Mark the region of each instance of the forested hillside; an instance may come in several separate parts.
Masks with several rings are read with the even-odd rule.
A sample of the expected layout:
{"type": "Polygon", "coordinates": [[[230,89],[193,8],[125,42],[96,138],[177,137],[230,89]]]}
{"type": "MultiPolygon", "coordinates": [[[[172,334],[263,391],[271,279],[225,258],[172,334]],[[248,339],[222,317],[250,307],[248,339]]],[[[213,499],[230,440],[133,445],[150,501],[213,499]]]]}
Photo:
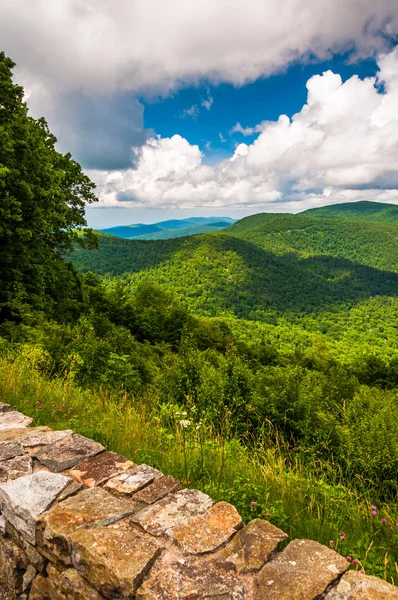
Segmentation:
{"type": "Polygon", "coordinates": [[[356,202],[331,205],[323,207],[310,209],[300,214],[317,217],[345,219],[389,223],[398,223],[398,207],[394,205],[385,203],[366,201],[360,201],[356,202]]]}
{"type": "Polygon", "coordinates": [[[158,241],[126,240],[102,234],[96,238],[85,226],[85,203],[96,201],[93,184],[69,154],[61,155],[44,119],[36,120],[29,116],[21,88],[12,81],[13,62],[0,52],[0,336],[0,398],[34,417],[34,423],[73,429],[138,462],[146,462],[219,499],[235,503],[246,521],[261,516],[289,532],[290,536],[315,539],[332,546],[343,555],[351,557],[353,566],[396,582],[398,554],[398,264],[395,226],[288,215],[254,215],[222,232],[158,241]]]}

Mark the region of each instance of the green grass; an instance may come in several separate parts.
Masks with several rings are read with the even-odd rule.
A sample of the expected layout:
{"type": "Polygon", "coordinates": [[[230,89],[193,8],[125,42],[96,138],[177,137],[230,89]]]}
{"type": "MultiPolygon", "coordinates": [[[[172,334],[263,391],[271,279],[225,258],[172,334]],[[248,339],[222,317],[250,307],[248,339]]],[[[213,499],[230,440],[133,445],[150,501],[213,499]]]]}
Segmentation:
{"type": "Polygon", "coordinates": [[[282,442],[271,443],[271,435],[262,437],[262,441],[247,439],[247,446],[236,440],[228,438],[228,417],[224,423],[225,436],[216,435],[210,426],[205,428],[196,422],[195,414],[182,414],[176,406],[160,406],[158,398],[148,394],[140,397],[114,395],[101,390],[95,392],[78,388],[72,378],[48,380],[39,372],[40,356],[23,357],[23,352],[15,361],[5,356],[0,357],[0,401],[9,403],[34,419],[34,425],[48,425],[55,429],[68,428],[101,442],[109,449],[120,453],[138,463],[145,462],[177,477],[187,486],[201,489],[217,500],[227,500],[236,506],[246,522],[255,517],[266,518],[286,531],[291,538],[315,539],[327,545],[332,542],[339,553],[359,560],[358,567],[397,584],[398,536],[398,517],[396,505],[377,505],[377,516],[372,516],[370,506],[377,503],[377,499],[364,484],[356,487],[349,481],[342,481],[333,465],[320,463],[309,466],[287,452],[282,442]],[[179,421],[190,421],[185,429],[179,421]],[[340,532],[345,532],[345,541],[341,540],[340,532]]]}

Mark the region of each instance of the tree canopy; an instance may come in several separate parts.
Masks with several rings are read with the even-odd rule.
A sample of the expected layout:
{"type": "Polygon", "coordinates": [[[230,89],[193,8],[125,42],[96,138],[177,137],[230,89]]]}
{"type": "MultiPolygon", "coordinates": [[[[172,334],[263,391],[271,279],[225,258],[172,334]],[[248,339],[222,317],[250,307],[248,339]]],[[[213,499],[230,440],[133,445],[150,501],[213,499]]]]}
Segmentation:
{"type": "Polygon", "coordinates": [[[59,311],[61,297],[73,299],[79,292],[79,277],[72,267],[62,262],[61,255],[75,242],[81,245],[94,242],[91,232],[86,229],[83,236],[78,230],[86,226],[85,213],[85,204],[97,201],[93,191],[95,185],[83,172],[79,164],[68,154],[63,155],[55,149],[56,139],[50,130],[44,118],[35,119],[30,116],[24,98],[23,88],[13,82],[13,70],[15,63],[0,51],[0,322],[8,319],[17,320],[32,308],[49,312],[56,306],[59,311]]]}

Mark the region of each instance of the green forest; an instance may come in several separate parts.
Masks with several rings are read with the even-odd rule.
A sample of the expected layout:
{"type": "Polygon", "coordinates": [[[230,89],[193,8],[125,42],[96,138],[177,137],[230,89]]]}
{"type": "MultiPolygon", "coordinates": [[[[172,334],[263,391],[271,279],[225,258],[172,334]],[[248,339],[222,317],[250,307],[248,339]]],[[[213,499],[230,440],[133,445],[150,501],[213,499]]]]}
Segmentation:
{"type": "Polygon", "coordinates": [[[245,218],[219,232],[162,240],[129,240],[91,231],[86,225],[85,206],[96,201],[94,185],[70,154],[60,154],[45,119],[32,119],[23,98],[23,89],[13,81],[13,61],[0,52],[0,401],[8,402],[34,418],[34,424],[74,429],[139,462],[146,462],[215,497],[234,503],[246,521],[261,516],[285,530],[291,538],[312,538],[336,549],[357,569],[398,583],[398,261],[396,207],[374,203],[340,205],[299,214],[260,214],[245,218]]]}

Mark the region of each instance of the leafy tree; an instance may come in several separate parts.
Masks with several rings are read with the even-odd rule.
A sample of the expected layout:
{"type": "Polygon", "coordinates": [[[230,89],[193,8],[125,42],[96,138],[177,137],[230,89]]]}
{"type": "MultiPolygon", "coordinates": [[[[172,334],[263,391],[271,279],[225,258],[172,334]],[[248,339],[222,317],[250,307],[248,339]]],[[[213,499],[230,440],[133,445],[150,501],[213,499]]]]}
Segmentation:
{"type": "Polygon", "coordinates": [[[86,225],[85,216],[85,202],[97,201],[93,191],[94,185],[68,153],[63,155],[55,150],[56,139],[43,118],[36,120],[29,115],[27,106],[23,99],[23,88],[13,82],[12,71],[15,63],[0,51],[0,322],[7,320],[19,320],[32,309],[44,310],[48,313],[56,311],[57,297],[68,295],[78,300],[81,293],[79,279],[71,267],[65,265],[61,258],[62,254],[76,242],[81,245],[96,243],[89,229],[83,236],[78,230],[86,225]]]}

